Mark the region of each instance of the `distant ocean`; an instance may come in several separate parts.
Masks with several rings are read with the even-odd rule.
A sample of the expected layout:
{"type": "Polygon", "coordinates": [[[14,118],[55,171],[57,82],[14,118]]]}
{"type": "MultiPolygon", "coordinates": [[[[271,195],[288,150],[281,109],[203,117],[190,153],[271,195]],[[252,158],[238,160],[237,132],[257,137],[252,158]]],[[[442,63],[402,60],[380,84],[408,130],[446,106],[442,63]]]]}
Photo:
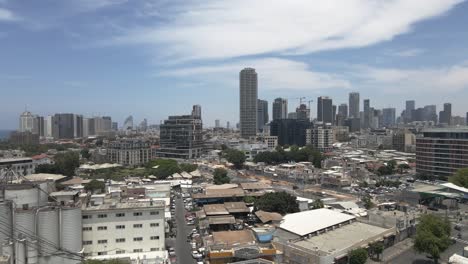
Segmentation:
{"type": "Polygon", "coordinates": [[[9,138],[10,133],[14,130],[0,130],[0,140],[6,139],[9,138]]]}

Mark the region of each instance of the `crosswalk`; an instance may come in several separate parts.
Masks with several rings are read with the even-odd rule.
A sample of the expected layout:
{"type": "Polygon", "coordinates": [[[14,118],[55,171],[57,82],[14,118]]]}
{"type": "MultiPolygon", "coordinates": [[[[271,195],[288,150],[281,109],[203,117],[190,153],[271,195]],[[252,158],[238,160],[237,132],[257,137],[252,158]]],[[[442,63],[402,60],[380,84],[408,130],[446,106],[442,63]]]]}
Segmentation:
{"type": "Polygon", "coordinates": [[[468,241],[460,239],[456,237],[452,237],[450,238],[456,241],[461,243],[466,244],[468,245],[468,241]]]}

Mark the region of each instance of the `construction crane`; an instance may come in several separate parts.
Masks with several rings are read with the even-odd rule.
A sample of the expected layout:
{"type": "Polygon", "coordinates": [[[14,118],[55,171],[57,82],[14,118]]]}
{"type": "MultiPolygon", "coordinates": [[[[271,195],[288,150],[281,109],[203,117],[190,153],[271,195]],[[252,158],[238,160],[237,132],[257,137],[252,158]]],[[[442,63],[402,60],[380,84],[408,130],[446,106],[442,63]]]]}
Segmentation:
{"type": "Polygon", "coordinates": [[[313,103],[313,100],[309,100],[307,101],[308,103],[308,108],[311,109],[310,105],[312,101],[313,103]]]}

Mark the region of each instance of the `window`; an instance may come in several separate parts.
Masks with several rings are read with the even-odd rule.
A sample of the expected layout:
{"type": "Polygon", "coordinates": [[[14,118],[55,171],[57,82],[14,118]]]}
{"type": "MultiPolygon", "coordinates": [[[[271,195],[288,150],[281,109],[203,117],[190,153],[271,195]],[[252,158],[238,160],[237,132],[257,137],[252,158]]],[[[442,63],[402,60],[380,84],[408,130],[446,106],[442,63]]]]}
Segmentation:
{"type": "Polygon", "coordinates": [[[107,230],[107,226],[99,226],[98,228],[98,232],[99,231],[107,230]]]}
{"type": "Polygon", "coordinates": [[[84,215],[83,214],[82,219],[91,219],[92,217],[92,215],[84,215]]]}
{"type": "Polygon", "coordinates": [[[159,211],[152,211],[151,210],[150,215],[159,215],[159,211]]]}
{"type": "Polygon", "coordinates": [[[116,243],[121,243],[125,242],[125,238],[117,238],[116,241],[116,243]]]}
{"type": "Polygon", "coordinates": [[[98,214],[98,218],[107,218],[107,214],[98,214]]]}
{"type": "Polygon", "coordinates": [[[125,213],[116,213],[116,217],[125,217],[125,213]]]}
{"type": "Polygon", "coordinates": [[[133,241],[141,241],[144,239],[141,237],[137,237],[133,238],[133,241]]]}
{"type": "Polygon", "coordinates": [[[125,250],[118,250],[117,249],[116,254],[124,254],[125,252],[125,250]]]}
{"type": "Polygon", "coordinates": [[[159,251],[159,248],[151,248],[150,251],[159,251]]]}
{"type": "Polygon", "coordinates": [[[107,242],[107,240],[98,240],[98,244],[106,244],[107,242]]]}
{"type": "Polygon", "coordinates": [[[125,229],[125,225],[116,225],[116,229],[125,229]]]}
{"type": "Polygon", "coordinates": [[[84,227],[83,226],[82,231],[92,231],[92,227],[84,227]]]}
{"type": "Polygon", "coordinates": [[[101,255],[106,255],[107,254],[104,250],[103,252],[100,252],[96,253],[100,256],[101,255]]]}
{"type": "Polygon", "coordinates": [[[159,240],[159,236],[151,236],[150,239],[153,240],[159,240]]]}
{"type": "Polygon", "coordinates": [[[133,252],[135,253],[139,252],[143,252],[143,250],[141,249],[134,249],[133,252]]]}
{"type": "Polygon", "coordinates": [[[150,227],[158,227],[159,225],[159,223],[152,223],[151,222],[150,227]]]}
{"type": "Polygon", "coordinates": [[[134,211],[133,216],[142,216],[142,212],[135,212],[134,211]]]}
{"type": "Polygon", "coordinates": [[[91,245],[92,243],[92,241],[90,240],[88,241],[83,241],[83,245],[91,245]]]}
{"type": "Polygon", "coordinates": [[[134,223],[133,228],[142,228],[143,225],[141,224],[135,224],[134,223]]]}

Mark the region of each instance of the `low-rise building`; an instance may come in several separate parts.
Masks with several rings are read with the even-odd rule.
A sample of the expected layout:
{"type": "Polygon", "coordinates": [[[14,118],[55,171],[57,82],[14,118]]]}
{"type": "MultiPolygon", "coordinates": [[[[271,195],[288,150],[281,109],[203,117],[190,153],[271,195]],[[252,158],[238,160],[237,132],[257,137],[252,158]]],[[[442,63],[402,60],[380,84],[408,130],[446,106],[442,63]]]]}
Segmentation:
{"type": "Polygon", "coordinates": [[[36,164],[34,163],[32,158],[7,158],[5,159],[0,159],[0,171],[10,170],[18,175],[25,176],[31,174],[35,172],[36,164]]]}

